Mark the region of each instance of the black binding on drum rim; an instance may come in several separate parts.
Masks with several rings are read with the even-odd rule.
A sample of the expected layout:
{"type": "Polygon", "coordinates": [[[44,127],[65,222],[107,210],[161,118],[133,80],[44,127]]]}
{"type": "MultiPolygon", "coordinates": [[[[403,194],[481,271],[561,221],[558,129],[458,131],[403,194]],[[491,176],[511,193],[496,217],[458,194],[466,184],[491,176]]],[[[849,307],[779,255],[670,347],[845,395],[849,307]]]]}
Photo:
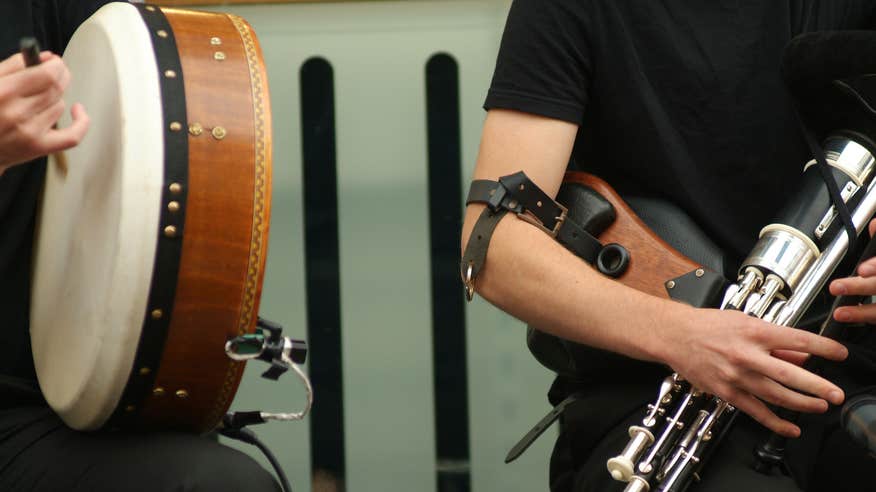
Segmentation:
{"type": "Polygon", "coordinates": [[[184,81],[180,58],[173,31],[167,19],[159,7],[150,5],[135,5],[142,17],[150,34],[158,68],[164,130],[164,169],[159,228],[157,233],[157,245],[148,302],[134,363],[127,384],[114,412],[104,427],[110,428],[131,426],[146,400],[150,396],[169,330],[181,258],[188,185],[188,138],[184,81]],[[167,205],[175,201],[179,206],[173,212],[167,205]],[[168,227],[176,228],[169,234],[168,227]]]}

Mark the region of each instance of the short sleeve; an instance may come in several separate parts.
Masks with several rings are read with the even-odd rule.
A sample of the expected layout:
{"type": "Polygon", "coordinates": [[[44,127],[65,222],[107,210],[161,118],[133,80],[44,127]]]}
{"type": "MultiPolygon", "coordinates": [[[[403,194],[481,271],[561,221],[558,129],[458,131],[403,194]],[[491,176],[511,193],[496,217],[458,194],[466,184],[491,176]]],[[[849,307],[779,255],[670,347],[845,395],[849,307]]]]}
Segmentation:
{"type": "Polygon", "coordinates": [[[828,2],[824,1],[815,2],[814,9],[818,16],[813,30],[861,30],[876,29],[876,1],[870,0],[835,0],[828,2]]]}
{"type": "Polygon", "coordinates": [[[81,24],[100,8],[106,4],[119,0],[56,0],[59,20],[59,24],[61,39],[64,47],[80,24],[81,24]]]}
{"type": "Polygon", "coordinates": [[[514,0],[509,13],[501,43],[492,82],[484,105],[485,109],[511,109],[581,124],[586,104],[591,71],[591,62],[585,15],[587,0],[514,0]]]}
{"type": "Polygon", "coordinates": [[[870,0],[858,0],[848,3],[844,12],[844,28],[853,29],[860,29],[869,30],[876,29],[876,1],[870,0]]]}

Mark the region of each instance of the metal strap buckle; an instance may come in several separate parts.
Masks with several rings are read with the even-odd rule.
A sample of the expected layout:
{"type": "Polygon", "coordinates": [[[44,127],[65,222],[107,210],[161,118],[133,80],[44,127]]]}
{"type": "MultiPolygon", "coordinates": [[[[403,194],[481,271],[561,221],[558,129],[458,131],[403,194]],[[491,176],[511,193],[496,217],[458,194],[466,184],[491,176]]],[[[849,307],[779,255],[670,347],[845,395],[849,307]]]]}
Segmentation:
{"type": "Polygon", "coordinates": [[[529,210],[525,210],[522,212],[517,214],[519,218],[537,227],[555,239],[566,219],[568,214],[568,208],[558,203],[556,204],[561,211],[559,216],[554,218],[556,221],[552,229],[547,228],[540,219],[529,210]]]}
{"type": "Polygon", "coordinates": [[[464,274],[461,271],[462,281],[464,285],[464,288],[467,301],[471,302],[473,299],[475,290],[474,287],[474,280],[472,277],[473,270],[473,266],[471,262],[468,263],[467,270],[464,274]]]}

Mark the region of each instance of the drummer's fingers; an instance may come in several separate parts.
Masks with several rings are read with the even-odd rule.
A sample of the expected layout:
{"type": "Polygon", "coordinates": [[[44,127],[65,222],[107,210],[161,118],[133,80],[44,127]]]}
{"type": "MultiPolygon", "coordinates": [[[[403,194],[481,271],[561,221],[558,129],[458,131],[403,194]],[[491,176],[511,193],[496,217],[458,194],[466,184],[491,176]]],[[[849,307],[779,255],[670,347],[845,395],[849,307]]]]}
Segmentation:
{"type": "MultiPolygon", "coordinates": [[[[19,52],[7,58],[0,62],[0,77],[24,70],[26,68],[24,58],[19,52]]],[[[58,56],[49,51],[44,51],[40,53],[40,62],[44,63],[58,56]]]]}
{"type": "Polygon", "coordinates": [[[51,85],[45,90],[41,92],[22,99],[20,104],[16,104],[16,111],[19,118],[23,119],[33,115],[39,114],[56,104],[63,96],[64,92],[69,85],[71,77],[69,71],[65,71],[62,75],[62,79],[56,84],[51,85]]]}
{"type": "Polygon", "coordinates": [[[49,136],[53,130],[53,126],[63,114],[65,109],[65,104],[63,100],[58,100],[54,104],[42,111],[28,118],[19,121],[14,126],[17,137],[17,146],[26,157],[31,158],[52,152],[53,146],[49,136]]]}
{"type": "Polygon", "coordinates": [[[19,53],[8,57],[2,61],[0,61],[0,77],[19,71],[25,68],[24,57],[19,53]]]}
{"type": "Polygon", "coordinates": [[[86,134],[90,124],[90,119],[85,109],[81,104],[77,103],[71,108],[72,124],[66,128],[50,130],[43,138],[44,147],[43,152],[47,154],[64,150],[74,147],[80,143],[86,134]]]}
{"type": "Polygon", "coordinates": [[[69,71],[61,58],[53,55],[40,65],[8,75],[5,80],[14,86],[12,90],[14,95],[21,97],[25,97],[35,95],[48,90],[59,92],[63,92],[62,82],[69,77],[69,71]]]}

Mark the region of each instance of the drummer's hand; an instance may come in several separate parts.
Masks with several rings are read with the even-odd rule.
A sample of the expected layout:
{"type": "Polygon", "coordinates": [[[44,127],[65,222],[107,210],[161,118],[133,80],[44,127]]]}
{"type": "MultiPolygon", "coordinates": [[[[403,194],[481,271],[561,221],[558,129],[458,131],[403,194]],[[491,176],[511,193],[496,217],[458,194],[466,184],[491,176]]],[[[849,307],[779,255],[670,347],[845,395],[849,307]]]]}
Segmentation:
{"type": "Polygon", "coordinates": [[[67,149],[75,146],[83,139],[90,121],[81,103],[71,107],[73,122],[68,128],[58,129],[53,127],[66,110],[62,96],[69,84],[71,75],[61,58],[48,52],[42,52],[40,65],[26,69],[22,55],[16,54],[0,62],[0,175],[12,165],[24,163],[38,157],[67,149]]]}
{"type": "MultiPolygon", "coordinates": [[[[857,271],[857,276],[835,280],[830,285],[830,293],[836,296],[843,295],[876,296],[876,256],[860,264],[857,271]]],[[[865,305],[840,307],[834,311],[834,317],[837,321],[853,323],[859,323],[876,324],[876,304],[867,304],[865,305]]],[[[869,231],[872,238],[876,232],[876,220],[872,220],[869,226],[869,231]]]]}

